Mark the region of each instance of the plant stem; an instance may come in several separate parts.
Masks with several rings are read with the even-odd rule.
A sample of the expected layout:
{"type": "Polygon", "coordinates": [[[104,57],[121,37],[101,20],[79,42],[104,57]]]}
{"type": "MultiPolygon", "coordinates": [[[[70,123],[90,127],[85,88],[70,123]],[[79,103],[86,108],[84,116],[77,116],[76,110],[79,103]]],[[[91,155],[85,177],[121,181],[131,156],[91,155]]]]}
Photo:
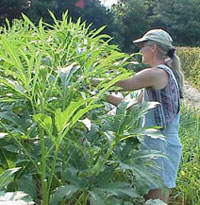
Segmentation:
{"type": "Polygon", "coordinates": [[[48,193],[50,193],[51,186],[54,173],[54,172],[56,165],[57,156],[59,148],[60,142],[58,145],[57,144],[54,152],[54,155],[52,165],[50,174],[48,186],[48,193]]]}
{"type": "Polygon", "coordinates": [[[102,161],[101,159],[101,161],[96,163],[93,170],[93,174],[96,175],[97,175],[101,172],[102,168],[103,167],[110,156],[112,152],[112,150],[113,150],[116,143],[115,139],[111,144],[104,157],[102,161]]]}
{"type": "Polygon", "coordinates": [[[84,190],[77,201],[75,205],[87,205],[88,195],[87,191],[84,190]]]}
{"type": "Polygon", "coordinates": [[[44,139],[44,131],[40,126],[39,130],[39,134],[41,146],[41,174],[42,187],[40,188],[42,188],[41,193],[42,191],[42,205],[48,205],[49,194],[47,188],[46,170],[46,159],[45,161],[46,151],[44,139]]]}

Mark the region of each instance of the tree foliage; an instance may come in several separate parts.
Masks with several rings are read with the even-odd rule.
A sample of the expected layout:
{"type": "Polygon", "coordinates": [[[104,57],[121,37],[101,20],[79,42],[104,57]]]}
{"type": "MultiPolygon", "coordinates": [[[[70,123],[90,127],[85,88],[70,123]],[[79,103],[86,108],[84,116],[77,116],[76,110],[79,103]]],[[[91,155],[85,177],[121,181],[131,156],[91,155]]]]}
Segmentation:
{"type": "Polygon", "coordinates": [[[125,51],[129,52],[131,51],[133,46],[132,43],[133,40],[143,34],[149,27],[147,19],[147,7],[145,4],[145,0],[139,0],[141,1],[135,0],[120,0],[118,4],[113,6],[112,10],[114,17],[114,23],[116,26],[117,30],[117,34],[115,34],[119,39],[120,44],[122,49],[125,51]]]}
{"type": "Polygon", "coordinates": [[[32,5],[28,10],[27,8],[26,13],[30,18],[33,22],[37,23],[41,17],[42,17],[44,21],[49,23],[53,20],[52,19],[49,14],[48,10],[51,10],[59,20],[60,19],[62,18],[62,13],[68,10],[68,13],[74,22],[80,17],[82,18],[82,21],[86,21],[88,24],[93,23],[95,26],[95,28],[99,27],[108,23],[106,20],[110,12],[103,6],[101,4],[99,0],[81,0],[82,6],[78,5],[79,0],[44,0],[42,1],[38,0],[34,0],[33,2],[32,0],[32,5]]]}
{"type": "Polygon", "coordinates": [[[8,20],[12,20],[16,18],[19,18],[21,14],[21,13],[23,10],[27,5],[26,6],[26,1],[24,0],[1,0],[0,3],[0,23],[1,25],[5,23],[5,19],[7,18],[8,20]]]}
{"type": "Polygon", "coordinates": [[[114,37],[111,43],[117,44],[124,52],[132,52],[135,48],[132,43],[132,40],[137,38],[149,29],[152,28],[162,28],[168,31],[173,36],[174,41],[177,45],[194,46],[199,45],[200,39],[200,31],[199,27],[200,15],[200,0],[175,0],[171,1],[153,0],[118,0],[118,3],[113,5],[110,9],[103,6],[100,0],[33,0],[30,8],[25,8],[24,4],[25,0],[16,0],[18,1],[11,0],[7,1],[5,0],[1,0],[0,4],[1,16],[0,21],[1,25],[5,22],[5,18],[7,18],[11,21],[16,18],[20,18],[20,13],[23,11],[36,25],[42,16],[44,22],[53,23],[48,11],[51,10],[59,20],[61,19],[62,13],[68,10],[69,15],[74,22],[81,16],[82,21],[86,21],[87,25],[92,24],[91,29],[98,28],[103,25],[106,25],[106,29],[102,31],[114,37]]]}
{"type": "Polygon", "coordinates": [[[152,27],[161,27],[167,30],[171,33],[174,38],[176,43],[180,45],[198,45],[200,41],[200,30],[198,24],[199,26],[200,16],[200,1],[198,0],[176,0],[170,1],[167,3],[164,1],[160,0],[156,0],[154,4],[153,13],[149,18],[150,20],[151,18],[150,25],[152,27]]]}
{"type": "Polygon", "coordinates": [[[177,45],[194,46],[199,45],[200,39],[200,30],[198,25],[200,20],[200,0],[175,0],[171,1],[153,0],[119,0],[118,4],[111,9],[115,17],[115,21],[116,21],[120,28],[118,32],[124,39],[124,42],[120,41],[122,49],[126,51],[132,51],[131,40],[136,38],[142,35],[146,31],[151,28],[162,28],[168,31],[173,37],[174,41],[177,45]]]}

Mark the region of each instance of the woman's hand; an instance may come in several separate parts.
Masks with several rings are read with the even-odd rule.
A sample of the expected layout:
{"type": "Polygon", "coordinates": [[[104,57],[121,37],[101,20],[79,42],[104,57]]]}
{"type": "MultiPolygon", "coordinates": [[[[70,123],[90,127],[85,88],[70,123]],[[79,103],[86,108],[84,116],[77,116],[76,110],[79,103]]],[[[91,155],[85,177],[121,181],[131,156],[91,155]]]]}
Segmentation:
{"type": "Polygon", "coordinates": [[[124,98],[116,96],[109,94],[105,96],[105,101],[112,104],[112,105],[117,106],[119,105],[117,104],[120,104],[124,98]]]}

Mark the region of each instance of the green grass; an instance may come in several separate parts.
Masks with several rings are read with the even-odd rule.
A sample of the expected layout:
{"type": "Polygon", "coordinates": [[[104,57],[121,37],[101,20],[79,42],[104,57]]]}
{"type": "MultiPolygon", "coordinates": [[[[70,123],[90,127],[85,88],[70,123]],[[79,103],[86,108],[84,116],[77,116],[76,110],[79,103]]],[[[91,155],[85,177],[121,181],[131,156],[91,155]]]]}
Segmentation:
{"type": "Polygon", "coordinates": [[[200,150],[200,111],[193,107],[187,107],[186,105],[182,105],[181,111],[180,130],[179,135],[180,133],[180,138],[182,145],[182,156],[177,179],[177,185],[176,189],[172,190],[171,198],[172,204],[191,205],[200,205],[200,154],[199,156],[200,150]]]}

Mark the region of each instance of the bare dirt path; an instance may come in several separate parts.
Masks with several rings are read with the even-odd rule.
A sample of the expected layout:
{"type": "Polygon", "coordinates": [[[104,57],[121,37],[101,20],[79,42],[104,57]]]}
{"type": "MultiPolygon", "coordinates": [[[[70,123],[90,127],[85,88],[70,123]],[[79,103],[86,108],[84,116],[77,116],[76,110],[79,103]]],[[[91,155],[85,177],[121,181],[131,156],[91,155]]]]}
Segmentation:
{"type": "Polygon", "coordinates": [[[191,86],[188,81],[185,81],[183,90],[184,94],[184,103],[187,105],[194,106],[196,108],[200,109],[200,91],[199,91],[191,86]]]}

